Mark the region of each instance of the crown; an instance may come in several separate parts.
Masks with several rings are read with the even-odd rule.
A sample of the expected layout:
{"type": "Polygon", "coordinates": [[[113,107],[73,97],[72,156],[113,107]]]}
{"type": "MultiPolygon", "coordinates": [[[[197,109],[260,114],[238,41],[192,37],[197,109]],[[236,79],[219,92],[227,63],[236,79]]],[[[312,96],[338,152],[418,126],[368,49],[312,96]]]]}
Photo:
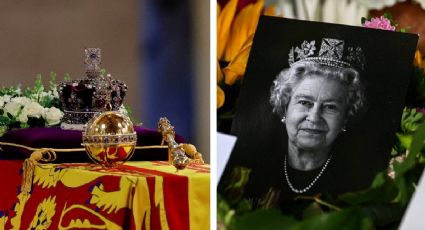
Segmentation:
{"type": "Polygon", "coordinates": [[[101,61],[101,49],[97,48],[85,48],[85,69],[86,79],[72,80],[63,82],[58,85],[57,89],[64,113],[64,115],[62,119],[61,128],[66,129],[83,130],[86,123],[94,116],[102,112],[110,109],[115,111],[119,110],[127,91],[127,87],[125,83],[119,80],[112,79],[111,75],[102,76],[100,67],[101,61]],[[109,104],[112,108],[106,108],[109,104]]]}
{"type": "Polygon", "coordinates": [[[316,41],[314,40],[309,42],[304,40],[300,47],[292,47],[289,53],[289,57],[288,61],[290,66],[296,63],[305,62],[312,62],[332,67],[353,68],[359,71],[364,70],[364,66],[365,58],[361,47],[347,46],[343,40],[328,38],[323,38],[319,50],[316,49],[316,41]]]}

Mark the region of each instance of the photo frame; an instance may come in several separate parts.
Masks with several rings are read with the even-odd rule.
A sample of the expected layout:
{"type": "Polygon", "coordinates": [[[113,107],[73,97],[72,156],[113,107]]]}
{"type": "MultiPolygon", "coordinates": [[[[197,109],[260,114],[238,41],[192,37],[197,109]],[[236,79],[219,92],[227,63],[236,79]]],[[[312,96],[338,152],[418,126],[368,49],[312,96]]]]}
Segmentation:
{"type": "MultiPolygon", "coordinates": [[[[238,166],[250,168],[250,177],[243,196],[254,202],[261,202],[261,199],[271,188],[279,192],[281,201],[288,201],[298,196],[325,193],[333,195],[364,189],[368,187],[377,173],[387,168],[403,109],[409,78],[412,72],[412,64],[418,36],[413,34],[317,22],[312,22],[266,16],[261,16],[256,32],[238,100],[236,116],[233,121],[231,133],[238,138],[219,185],[219,190],[223,188],[233,168],[238,166]],[[288,183],[289,160],[288,146],[293,144],[284,123],[286,117],[278,116],[270,100],[273,83],[282,71],[310,58],[319,58],[316,64],[327,59],[322,55],[322,50],[338,56],[339,61],[349,63],[350,67],[358,70],[364,93],[363,113],[353,119],[341,121],[340,130],[331,143],[327,147],[333,158],[328,156],[319,166],[310,170],[299,170],[292,180],[299,181],[298,185],[288,183]],[[352,51],[361,48],[363,57],[354,55],[359,59],[364,58],[362,68],[347,59],[349,55],[348,46],[352,51]],[[333,50],[338,44],[340,40],[346,46],[339,51],[333,50]],[[305,51],[309,46],[315,46],[313,51],[305,51]],[[325,49],[326,40],[332,46],[325,49]]],[[[308,135],[326,137],[327,133],[311,134],[308,135]]],[[[326,104],[316,101],[322,110],[326,104]]],[[[282,109],[288,112],[287,103],[282,109]]],[[[320,85],[316,81],[312,85],[320,85]]],[[[349,108],[351,102],[346,102],[349,108]]]]}

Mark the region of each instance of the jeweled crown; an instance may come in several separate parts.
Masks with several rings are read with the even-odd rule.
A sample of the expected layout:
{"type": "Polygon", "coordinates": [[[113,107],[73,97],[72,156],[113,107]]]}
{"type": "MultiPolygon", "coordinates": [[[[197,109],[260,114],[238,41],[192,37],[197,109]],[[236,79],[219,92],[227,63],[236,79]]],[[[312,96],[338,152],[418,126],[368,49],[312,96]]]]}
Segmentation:
{"type": "Polygon", "coordinates": [[[64,111],[64,116],[62,119],[61,127],[64,129],[70,129],[83,130],[84,126],[91,118],[100,113],[109,109],[118,110],[122,104],[127,91],[127,87],[125,83],[119,80],[112,79],[111,75],[102,76],[100,67],[101,61],[101,49],[97,48],[85,48],[85,69],[86,79],[72,80],[60,83],[57,87],[58,94],[64,111]],[[109,103],[112,108],[106,108],[109,103]]]}
{"type": "Polygon", "coordinates": [[[361,47],[350,46],[345,44],[344,40],[335,39],[331,38],[323,38],[319,49],[316,48],[316,41],[314,40],[309,42],[304,40],[300,47],[293,47],[290,49],[288,62],[290,66],[300,62],[312,62],[332,67],[353,68],[359,71],[364,70],[365,57],[363,51],[361,47]]]}

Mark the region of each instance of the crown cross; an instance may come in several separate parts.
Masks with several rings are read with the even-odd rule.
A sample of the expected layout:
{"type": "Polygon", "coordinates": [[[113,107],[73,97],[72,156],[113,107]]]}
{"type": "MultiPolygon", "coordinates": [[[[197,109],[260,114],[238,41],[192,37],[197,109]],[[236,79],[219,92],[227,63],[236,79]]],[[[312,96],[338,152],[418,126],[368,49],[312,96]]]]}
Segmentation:
{"type": "Polygon", "coordinates": [[[86,58],[85,59],[85,64],[86,74],[88,78],[95,78],[99,76],[100,74],[101,54],[101,49],[99,48],[86,48],[85,51],[86,58]]]}
{"type": "Polygon", "coordinates": [[[319,53],[320,58],[321,57],[338,59],[342,59],[343,52],[344,48],[344,41],[336,39],[323,38],[321,46],[319,53]]]}

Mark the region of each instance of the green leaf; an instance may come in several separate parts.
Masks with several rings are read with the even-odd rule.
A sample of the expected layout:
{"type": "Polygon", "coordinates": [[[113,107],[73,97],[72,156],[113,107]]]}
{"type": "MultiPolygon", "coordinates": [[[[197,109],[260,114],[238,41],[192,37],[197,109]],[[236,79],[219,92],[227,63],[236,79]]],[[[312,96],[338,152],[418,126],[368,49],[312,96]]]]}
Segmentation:
{"type": "Polygon", "coordinates": [[[5,116],[0,116],[0,124],[10,125],[8,124],[10,124],[10,120],[11,120],[9,117],[5,116]]]}
{"type": "Polygon", "coordinates": [[[361,24],[363,25],[367,20],[367,18],[363,17],[361,17],[361,24]]]}
{"type": "Polygon", "coordinates": [[[411,145],[412,141],[412,135],[407,135],[396,133],[396,137],[397,136],[400,143],[404,148],[409,149],[411,145]]]}
{"type": "Polygon", "coordinates": [[[267,210],[257,210],[239,217],[235,218],[235,220],[229,228],[229,229],[233,229],[237,230],[242,229],[271,230],[282,229],[288,229],[292,226],[298,222],[291,217],[283,215],[279,210],[273,209],[267,210]]]}
{"type": "Polygon", "coordinates": [[[249,174],[250,176],[251,169],[250,169],[243,167],[234,167],[231,172],[230,176],[226,178],[223,186],[224,188],[223,193],[224,191],[223,195],[227,201],[228,201],[231,206],[236,206],[241,200],[242,199],[245,187],[249,179],[249,174]]]}
{"type": "Polygon", "coordinates": [[[398,191],[394,183],[385,176],[384,172],[380,172],[375,178],[370,189],[365,190],[356,192],[351,192],[343,194],[338,197],[338,200],[351,205],[371,204],[392,202],[391,201],[397,197],[398,191]]]}
{"type": "Polygon", "coordinates": [[[372,220],[368,217],[362,213],[362,211],[356,208],[352,208],[334,212],[328,214],[324,214],[319,216],[308,219],[292,226],[289,230],[332,230],[336,229],[357,230],[365,230],[374,229],[372,220]]]}
{"type": "Polygon", "coordinates": [[[377,205],[367,206],[361,207],[362,212],[372,220],[375,225],[380,226],[386,226],[393,223],[397,224],[400,220],[403,215],[405,209],[401,206],[398,204],[381,204],[377,205]]]}
{"type": "Polygon", "coordinates": [[[324,214],[324,212],[321,208],[319,204],[315,202],[312,202],[308,207],[304,209],[303,214],[303,219],[309,218],[323,214],[324,214]]]}
{"type": "Polygon", "coordinates": [[[217,224],[218,229],[226,229],[226,226],[228,226],[233,222],[233,218],[235,214],[235,211],[231,209],[228,203],[218,194],[217,199],[217,224]]]}
{"type": "Polygon", "coordinates": [[[393,18],[390,12],[385,12],[383,16],[391,21],[393,20],[393,18]]]}
{"type": "Polygon", "coordinates": [[[410,134],[416,131],[419,125],[424,122],[424,118],[423,114],[417,111],[415,110],[417,109],[404,108],[403,110],[401,122],[401,128],[402,132],[406,134],[410,134]]]}
{"type": "Polygon", "coordinates": [[[409,171],[414,169],[416,165],[416,160],[422,149],[424,145],[425,137],[425,124],[421,124],[416,131],[413,136],[411,145],[409,151],[409,153],[403,162],[400,163],[396,161],[394,162],[395,182],[399,190],[400,201],[404,205],[406,205],[414,191],[413,183],[415,178],[408,177],[406,176],[409,171]]]}
{"type": "Polygon", "coordinates": [[[70,74],[69,73],[65,73],[63,79],[65,80],[63,81],[67,81],[71,80],[70,74]]]}
{"type": "Polygon", "coordinates": [[[56,82],[56,78],[57,74],[55,72],[51,71],[50,73],[50,77],[49,86],[50,90],[56,90],[56,86],[57,86],[56,82]]]}
{"type": "Polygon", "coordinates": [[[410,152],[407,158],[415,158],[415,157],[420,151],[423,147],[423,144],[425,140],[425,124],[421,124],[417,130],[416,131],[413,137],[412,144],[410,150],[410,152]]]}

